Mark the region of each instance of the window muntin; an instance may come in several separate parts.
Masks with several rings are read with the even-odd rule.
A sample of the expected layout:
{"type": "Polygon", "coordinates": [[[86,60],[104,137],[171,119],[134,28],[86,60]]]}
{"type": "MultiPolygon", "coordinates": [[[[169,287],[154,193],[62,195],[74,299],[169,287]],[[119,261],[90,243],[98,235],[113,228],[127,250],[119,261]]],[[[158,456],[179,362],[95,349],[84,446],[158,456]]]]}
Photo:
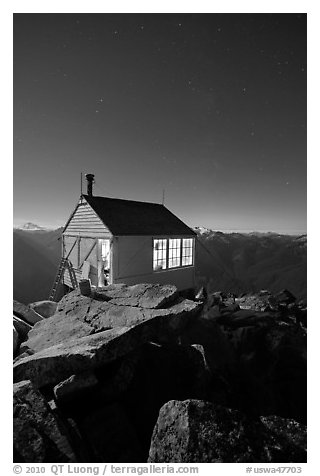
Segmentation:
{"type": "Polygon", "coordinates": [[[153,246],[153,269],[156,270],[166,269],[167,267],[167,239],[154,239],[153,246]]]}
{"type": "Polygon", "coordinates": [[[169,249],[168,264],[168,268],[170,268],[179,267],[181,262],[181,240],[180,238],[178,239],[169,239],[169,249]]]}
{"type": "Polygon", "coordinates": [[[191,238],[187,238],[182,240],[182,266],[189,266],[193,264],[193,239],[191,238]]]}
{"type": "Polygon", "coordinates": [[[153,239],[153,270],[157,271],[188,266],[193,266],[194,262],[194,238],[162,238],[162,239],[153,239]]]}

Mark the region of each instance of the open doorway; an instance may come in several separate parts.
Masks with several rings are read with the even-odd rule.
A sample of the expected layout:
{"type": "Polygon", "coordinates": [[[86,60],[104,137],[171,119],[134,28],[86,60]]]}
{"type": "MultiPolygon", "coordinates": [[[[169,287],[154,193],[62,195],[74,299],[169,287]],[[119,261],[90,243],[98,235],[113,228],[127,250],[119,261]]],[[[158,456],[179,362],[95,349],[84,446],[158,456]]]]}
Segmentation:
{"type": "Polygon", "coordinates": [[[109,239],[99,239],[98,242],[98,286],[105,286],[111,283],[111,261],[110,250],[111,248],[109,239]]]}

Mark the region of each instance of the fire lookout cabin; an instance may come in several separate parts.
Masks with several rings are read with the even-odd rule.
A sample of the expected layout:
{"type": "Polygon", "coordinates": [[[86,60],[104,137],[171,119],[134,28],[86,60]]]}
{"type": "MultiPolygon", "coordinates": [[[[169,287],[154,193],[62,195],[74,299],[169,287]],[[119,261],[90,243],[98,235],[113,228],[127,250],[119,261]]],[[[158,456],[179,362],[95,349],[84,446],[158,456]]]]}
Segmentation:
{"type": "Polygon", "coordinates": [[[76,288],[81,279],[89,279],[94,287],[101,287],[109,284],[124,283],[128,285],[146,283],[175,284],[180,291],[195,288],[195,232],[161,204],[93,196],[92,192],[93,174],[87,174],[87,194],[81,194],[79,201],[62,231],[62,260],[50,298],[54,300],[56,288],[59,282],[63,283],[66,290],[76,288]]]}

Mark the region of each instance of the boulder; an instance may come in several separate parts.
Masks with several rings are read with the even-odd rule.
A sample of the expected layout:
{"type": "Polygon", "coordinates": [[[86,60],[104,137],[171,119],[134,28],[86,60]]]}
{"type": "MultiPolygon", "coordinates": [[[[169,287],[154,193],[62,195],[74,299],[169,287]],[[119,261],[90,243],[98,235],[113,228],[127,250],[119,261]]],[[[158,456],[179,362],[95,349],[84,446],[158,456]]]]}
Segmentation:
{"type": "Polygon", "coordinates": [[[223,371],[234,367],[236,361],[234,350],[228,338],[217,323],[212,320],[204,319],[201,317],[190,321],[188,325],[181,331],[180,338],[180,343],[183,345],[189,345],[198,344],[203,347],[207,364],[211,372],[219,370],[223,371]]]}
{"type": "Polygon", "coordinates": [[[99,399],[101,399],[105,402],[110,402],[122,397],[123,395],[129,388],[135,375],[138,362],[141,358],[142,348],[137,349],[121,358],[116,361],[115,365],[110,365],[100,368],[95,371],[99,382],[99,399]]]}
{"type": "Polygon", "coordinates": [[[67,462],[75,462],[75,457],[71,448],[65,436],[61,432],[57,422],[51,412],[49,407],[40,392],[34,389],[30,381],[22,381],[13,385],[13,402],[14,406],[13,417],[13,438],[15,458],[22,462],[32,463],[67,462]]]}
{"type": "Polygon", "coordinates": [[[37,312],[39,314],[43,317],[46,318],[50,317],[55,314],[57,306],[57,302],[46,300],[42,300],[44,301],[39,301],[29,304],[30,308],[37,312]]]}
{"type": "Polygon", "coordinates": [[[202,286],[197,293],[195,297],[195,300],[198,301],[202,301],[202,302],[206,300],[207,298],[207,292],[205,287],[203,286],[202,286]]]}
{"type": "Polygon", "coordinates": [[[19,348],[19,335],[14,325],[13,328],[13,355],[15,356],[19,348]]]}
{"type": "MultiPolygon", "coordinates": [[[[56,315],[36,325],[26,344],[32,349],[38,349],[35,354],[18,360],[14,365],[14,381],[29,379],[38,387],[49,384],[56,384],[76,373],[99,367],[119,358],[138,348],[146,342],[152,340],[156,342],[169,342],[175,339],[190,320],[193,315],[199,311],[199,305],[191,301],[185,300],[167,309],[145,309],[138,315],[133,315],[126,316],[126,306],[113,306],[119,308],[119,319],[121,323],[128,322],[132,327],[123,326],[108,329],[110,322],[116,322],[114,313],[111,317],[106,313],[100,315],[98,323],[98,329],[107,328],[107,330],[76,338],[71,334],[75,326],[76,315],[65,316],[65,320],[60,316],[59,332],[56,333],[60,343],[53,346],[55,337],[50,326],[56,319],[56,315]],[[66,325],[69,330],[65,340],[62,324],[66,325]],[[72,329],[70,329],[70,318],[72,322],[72,329]]],[[[81,321],[80,332],[82,332],[84,323],[81,321]]]]}
{"type": "Polygon", "coordinates": [[[222,317],[217,319],[218,323],[231,328],[236,328],[250,326],[260,327],[261,326],[271,327],[276,324],[275,315],[265,312],[260,311],[244,310],[240,310],[235,312],[222,315],[222,317]]]}
{"type": "Polygon", "coordinates": [[[225,335],[234,349],[237,365],[237,371],[233,373],[232,383],[234,387],[232,405],[246,412],[257,415],[266,414],[276,414],[286,418],[292,418],[302,423],[306,423],[307,396],[306,389],[307,373],[307,352],[306,331],[301,327],[279,321],[274,316],[270,316],[266,313],[256,313],[252,316],[242,316],[245,311],[237,311],[238,317],[225,320],[223,327],[225,335]]]}
{"type": "Polygon", "coordinates": [[[150,284],[142,283],[130,286],[124,285],[111,285],[99,288],[95,294],[98,298],[109,301],[113,304],[139,307],[149,309],[156,309],[164,307],[169,303],[172,303],[177,299],[178,293],[176,286],[172,285],[150,284]]]}
{"type": "Polygon", "coordinates": [[[221,307],[221,312],[224,313],[233,313],[240,310],[240,308],[238,304],[228,304],[230,305],[225,305],[221,307]]]}
{"type": "Polygon", "coordinates": [[[18,333],[19,335],[20,342],[22,342],[25,340],[26,340],[28,333],[32,328],[33,327],[21,319],[13,315],[13,325],[18,333]]]}
{"type": "Polygon", "coordinates": [[[269,310],[269,304],[270,296],[267,294],[263,295],[257,294],[249,294],[235,299],[235,304],[239,305],[240,309],[249,310],[260,311],[265,312],[263,311],[269,310]]]}
{"type": "Polygon", "coordinates": [[[133,377],[128,388],[118,398],[124,406],[127,414],[137,433],[143,452],[143,461],[147,460],[152,432],[157,420],[160,407],[173,398],[179,399],[192,398],[206,398],[207,384],[210,375],[201,346],[161,345],[149,342],[140,348],[140,355],[134,371],[133,377]]]}
{"type": "Polygon", "coordinates": [[[56,385],[53,390],[56,401],[61,402],[65,402],[70,401],[74,398],[79,394],[82,394],[96,386],[98,383],[96,376],[91,372],[83,372],[76,375],[72,375],[72,376],[56,385]]]}
{"type": "Polygon", "coordinates": [[[137,463],[142,461],[139,441],[136,433],[126,414],[124,408],[118,403],[114,403],[98,408],[94,408],[81,419],[78,419],[77,423],[80,433],[85,436],[86,445],[92,455],[92,459],[97,462],[130,463],[137,463]]]}
{"type": "Polygon", "coordinates": [[[154,332],[155,339],[175,339],[178,332],[186,321],[199,312],[201,305],[192,301],[184,299],[171,306],[164,309],[154,309],[114,304],[110,301],[99,300],[94,297],[87,297],[80,295],[78,291],[74,291],[62,299],[58,305],[56,314],[38,324],[30,331],[25,346],[35,353],[51,346],[59,344],[94,333],[118,327],[133,327],[148,321],[157,320],[156,326],[158,333],[154,332]]]}
{"type": "Polygon", "coordinates": [[[28,335],[28,339],[24,344],[25,350],[29,349],[33,353],[41,351],[54,345],[58,345],[69,340],[75,340],[91,334],[95,332],[95,329],[84,321],[79,319],[76,315],[71,315],[57,314],[47,319],[45,319],[35,325],[28,335]]]}
{"type": "Polygon", "coordinates": [[[93,369],[114,360],[131,351],[146,341],[150,337],[147,332],[139,334],[135,332],[136,328],[129,329],[124,327],[109,330],[95,334],[86,336],[47,348],[32,355],[21,359],[16,362],[13,367],[14,382],[27,379],[32,381],[35,387],[41,387],[48,384],[54,385],[69,377],[74,374],[93,369]]]}
{"type": "Polygon", "coordinates": [[[210,320],[214,320],[217,318],[221,317],[220,306],[216,304],[205,311],[203,314],[203,318],[206,319],[210,320]]]}
{"type": "Polygon", "coordinates": [[[19,302],[15,300],[13,300],[13,314],[22,319],[26,322],[32,325],[33,325],[37,322],[41,321],[43,318],[42,316],[28,306],[19,302]]]}
{"type": "Polygon", "coordinates": [[[238,366],[235,352],[232,344],[219,325],[213,320],[199,318],[193,320],[182,332],[180,336],[180,343],[183,345],[200,345],[203,350],[204,357],[209,373],[206,386],[206,398],[225,405],[233,394],[232,381],[234,372],[236,375],[238,366]]]}
{"type": "Polygon", "coordinates": [[[165,404],[160,410],[158,419],[152,437],[148,461],[156,463],[282,463],[299,463],[306,462],[306,428],[292,420],[287,420],[276,417],[262,417],[256,420],[250,419],[240,412],[207,402],[197,400],[173,401],[165,404]]]}
{"type": "Polygon", "coordinates": [[[288,305],[288,304],[296,302],[296,298],[289,290],[285,289],[282,290],[274,296],[277,301],[280,305],[288,305]]]}

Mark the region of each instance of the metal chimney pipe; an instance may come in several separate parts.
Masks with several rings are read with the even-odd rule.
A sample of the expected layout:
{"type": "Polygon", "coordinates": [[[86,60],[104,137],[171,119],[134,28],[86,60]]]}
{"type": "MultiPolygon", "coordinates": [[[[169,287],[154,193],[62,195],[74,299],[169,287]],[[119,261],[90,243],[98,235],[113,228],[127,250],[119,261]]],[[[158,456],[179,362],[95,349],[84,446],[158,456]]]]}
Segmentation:
{"type": "Polygon", "coordinates": [[[94,174],[86,174],[87,184],[87,192],[88,196],[92,196],[92,191],[94,179],[94,174]]]}

